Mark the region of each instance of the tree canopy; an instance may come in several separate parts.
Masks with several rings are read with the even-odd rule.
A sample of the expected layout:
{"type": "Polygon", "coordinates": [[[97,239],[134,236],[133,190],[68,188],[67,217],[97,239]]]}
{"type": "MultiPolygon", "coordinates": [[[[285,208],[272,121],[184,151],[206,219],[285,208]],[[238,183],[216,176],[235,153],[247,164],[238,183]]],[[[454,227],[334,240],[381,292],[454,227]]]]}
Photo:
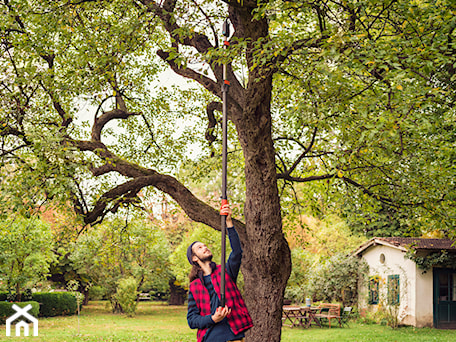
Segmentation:
{"type": "Polygon", "coordinates": [[[34,285],[37,281],[45,279],[48,274],[51,263],[56,260],[52,252],[53,244],[51,231],[49,226],[39,219],[33,218],[28,219],[17,216],[11,216],[8,220],[0,220],[0,279],[8,291],[15,290],[19,300],[26,285],[30,284],[34,285]]]}
{"type": "Polygon", "coordinates": [[[280,202],[303,192],[308,199],[317,200],[324,196],[351,206],[353,212],[378,209],[382,205],[407,212],[406,224],[422,227],[437,226],[450,233],[454,226],[454,210],[455,34],[455,7],[451,1],[379,0],[330,1],[237,1],[65,0],[52,1],[4,0],[0,2],[2,16],[0,70],[1,201],[3,210],[27,210],[45,201],[58,198],[71,204],[87,225],[101,222],[105,216],[127,206],[140,206],[151,187],[172,197],[192,219],[219,230],[219,212],[195,197],[175,171],[185,162],[189,145],[205,143],[198,162],[202,167],[218,159],[222,63],[228,63],[229,96],[228,108],[232,139],[230,146],[244,172],[245,201],[243,222],[235,220],[246,253],[242,268],[246,283],[246,304],[250,306],[255,324],[249,339],[279,341],[280,335],[281,300],[291,268],[290,252],[283,235],[280,202]],[[192,81],[205,91],[173,90],[157,86],[163,66],[192,81]],[[219,27],[227,16],[234,27],[229,49],[223,50],[219,27]],[[293,184],[319,182],[319,187],[293,188],[293,184]],[[196,122],[186,128],[181,122],[196,122]]]}

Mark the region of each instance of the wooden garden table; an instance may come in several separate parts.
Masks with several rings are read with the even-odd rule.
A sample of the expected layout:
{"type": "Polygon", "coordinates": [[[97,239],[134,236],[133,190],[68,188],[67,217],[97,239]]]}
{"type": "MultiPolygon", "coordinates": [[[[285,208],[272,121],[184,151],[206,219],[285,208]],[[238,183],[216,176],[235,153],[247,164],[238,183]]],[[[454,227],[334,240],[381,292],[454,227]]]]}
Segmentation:
{"type": "Polygon", "coordinates": [[[309,328],[313,320],[320,328],[321,326],[319,320],[315,316],[315,308],[304,306],[284,306],[283,309],[282,321],[282,325],[292,327],[301,326],[307,328],[309,328]]]}

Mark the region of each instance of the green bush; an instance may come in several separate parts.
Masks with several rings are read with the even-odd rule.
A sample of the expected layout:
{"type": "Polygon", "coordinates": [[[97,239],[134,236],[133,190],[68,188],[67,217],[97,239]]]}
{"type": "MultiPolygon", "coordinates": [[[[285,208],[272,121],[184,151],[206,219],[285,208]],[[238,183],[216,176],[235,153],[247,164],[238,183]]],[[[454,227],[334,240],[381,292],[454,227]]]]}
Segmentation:
{"type": "Polygon", "coordinates": [[[38,303],[36,301],[22,302],[6,302],[2,301],[1,303],[0,301],[0,325],[6,323],[6,319],[11,316],[16,312],[12,307],[13,304],[15,304],[22,308],[31,303],[32,307],[33,308],[29,310],[28,313],[35,317],[38,317],[40,308],[38,303]]]}
{"type": "Polygon", "coordinates": [[[40,309],[39,313],[40,317],[51,317],[58,316],[71,315],[76,314],[77,310],[77,302],[75,297],[73,294],[66,292],[53,292],[49,293],[34,293],[32,296],[34,301],[40,302],[40,309]]]}
{"type": "Polygon", "coordinates": [[[337,254],[328,259],[323,260],[314,267],[309,283],[309,288],[313,301],[336,302],[342,303],[346,306],[354,306],[357,302],[358,292],[358,282],[367,272],[367,265],[364,261],[354,257],[341,254],[337,254]]]}
{"type": "Polygon", "coordinates": [[[89,295],[89,300],[102,300],[106,294],[106,289],[101,286],[92,286],[91,288],[90,286],[88,297],[89,295]]]}
{"type": "Polygon", "coordinates": [[[136,310],[137,304],[136,300],[138,295],[136,280],[132,277],[121,279],[119,282],[115,298],[122,309],[122,311],[130,317],[134,315],[136,310]]]}
{"type": "MultiPolygon", "coordinates": [[[[18,300],[16,292],[0,291],[0,301],[17,302],[18,300]]],[[[27,289],[21,293],[21,302],[33,301],[32,300],[32,291],[29,289],[27,289]]]]}

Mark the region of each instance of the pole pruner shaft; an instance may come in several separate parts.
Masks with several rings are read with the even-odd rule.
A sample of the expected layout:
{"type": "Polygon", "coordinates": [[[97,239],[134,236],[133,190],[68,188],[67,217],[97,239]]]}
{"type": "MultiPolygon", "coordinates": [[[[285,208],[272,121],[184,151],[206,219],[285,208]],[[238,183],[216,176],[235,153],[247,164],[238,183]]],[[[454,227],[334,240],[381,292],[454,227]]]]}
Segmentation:
{"type": "MultiPolygon", "coordinates": [[[[228,203],[227,196],[227,95],[230,83],[227,79],[227,66],[225,62],[223,65],[223,82],[221,90],[222,92],[222,112],[223,116],[222,123],[222,175],[222,206],[228,203]]],[[[226,215],[221,215],[221,234],[222,232],[221,241],[221,282],[220,286],[221,302],[221,306],[224,307],[226,302],[225,281],[226,255],[226,215]]],[[[224,49],[226,49],[230,46],[228,40],[230,28],[228,20],[226,20],[223,25],[224,45],[224,49]]]]}

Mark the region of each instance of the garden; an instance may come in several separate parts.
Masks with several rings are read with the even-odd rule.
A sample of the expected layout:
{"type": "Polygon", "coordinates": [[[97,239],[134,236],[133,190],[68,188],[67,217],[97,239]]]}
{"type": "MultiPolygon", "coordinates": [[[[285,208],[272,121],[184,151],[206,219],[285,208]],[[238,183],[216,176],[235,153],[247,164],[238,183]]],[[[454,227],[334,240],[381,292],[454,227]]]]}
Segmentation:
{"type": "MultiPolygon", "coordinates": [[[[241,273],[236,282],[255,321],[247,336],[249,342],[311,340],[369,340],[446,339],[449,332],[401,327],[397,324],[398,293],[414,280],[397,273],[366,280],[367,266],[352,254],[356,247],[374,237],[410,237],[452,239],[456,236],[455,138],[456,124],[456,11],[453,0],[349,0],[345,1],[170,0],[0,0],[0,302],[0,320],[11,318],[11,303],[28,308],[40,321],[41,340],[139,340],[182,341],[195,339],[185,320],[190,268],[185,249],[195,240],[208,244],[218,264],[222,254],[220,203],[228,199],[243,250],[241,273]],[[301,305],[308,300],[354,307],[354,320],[349,327],[296,329],[281,328],[282,302],[301,305]],[[371,304],[383,307],[375,314],[357,312],[360,285],[367,285],[371,304]],[[379,285],[384,281],[386,298],[381,299],[379,285]],[[382,302],[393,305],[393,310],[386,309],[382,302]]],[[[447,303],[456,281],[455,262],[450,263],[451,272],[441,272],[442,296],[447,303]]],[[[427,268],[449,260],[439,251],[430,259],[417,252],[409,258],[427,268]]]]}
{"type": "MultiPolygon", "coordinates": [[[[32,341],[53,342],[90,341],[121,342],[137,341],[152,342],[188,342],[195,341],[196,332],[189,329],[186,320],[186,307],[180,306],[170,306],[165,303],[153,302],[141,302],[138,307],[137,314],[133,317],[113,314],[107,306],[105,301],[91,301],[82,310],[79,321],[80,328],[78,333],[78,324],[76,316],[65,316],[39,319],[39,337],[33,337],[32,341]]],[[[314,327],[307,329],[283,327],[282,332],[282,342],[300,342],[306,340],[326,342],[330,340],[335,341],[367,342],[372,341],[434,341],[445,342],[454,340],[454,331],[429,329],[428,328],[418,329],[411,327],[405,327],[395,330],[387,326],[376,324],[372,322],[352,321],[344,328],[334,327],[330,329],[326,326],[322,328],[314,327]]],[[[2,337],[4,341],[26,340],[32,338],[2,337]]],[[[4,326],[0,325],[0,329],[4,331],[4,326]]]]}

